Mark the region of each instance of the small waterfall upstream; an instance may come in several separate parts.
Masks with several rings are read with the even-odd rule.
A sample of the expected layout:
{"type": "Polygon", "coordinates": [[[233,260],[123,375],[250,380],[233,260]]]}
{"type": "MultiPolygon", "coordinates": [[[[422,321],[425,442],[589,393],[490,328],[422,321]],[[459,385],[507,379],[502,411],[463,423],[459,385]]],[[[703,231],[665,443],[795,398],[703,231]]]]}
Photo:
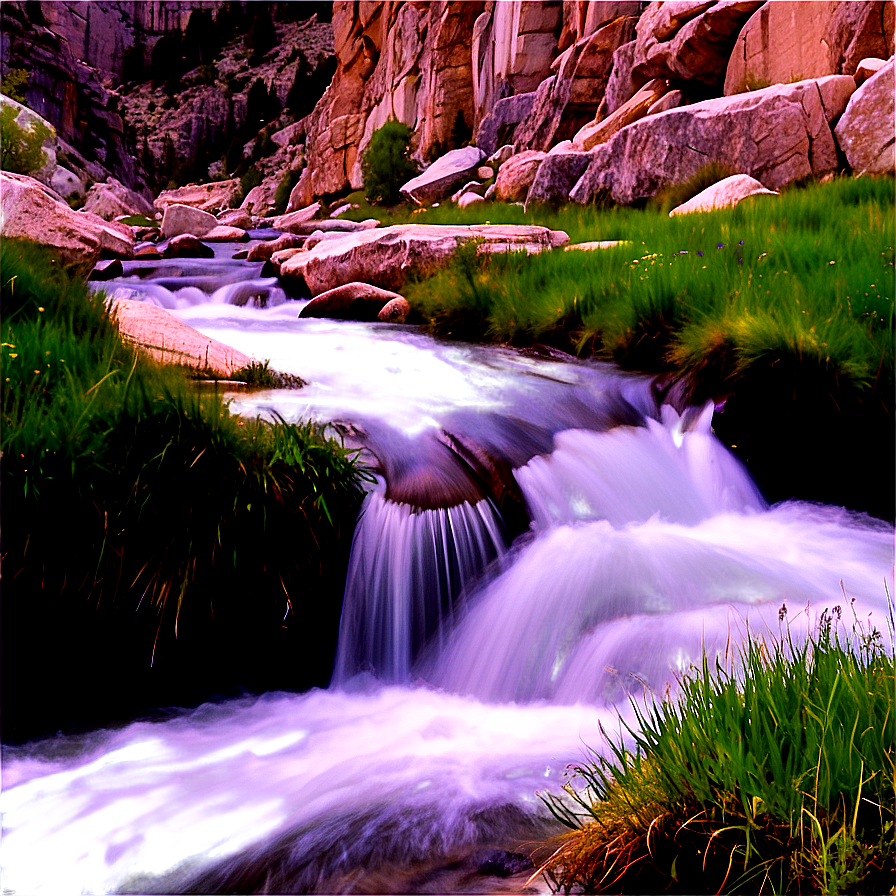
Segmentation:
{"type": "Polygon", "coordinates": [[[712,434],[713,407],[673,409],[651,380],[600,365],[488,347],[437,343],[409,327],[297,318],[302,303],[289,300],[259,266],[233,261],[223,247],[214,261],[125,264],[125,277],[105,286],[168,307],[194,327],[309,383],[303,389],[231,394],[233,412],[340,422],[375,465],[379,477],[367,496],[354,538],[331,688],[210,704],[168,720],[11,747],[4,755],[0,860],[5,893],[306,892],[511,892],[524,886],[526,843],[553,831],[537,791],[560,789],[565,769],[631,718],[631,700],[674,693],[676,680],[707,655],[731,659],[745,635],[805,637],[826,607],[843,604],[844,617],[885,631],[893,585],[893,527],[841,509],[792,501],[769,508],[741,465],[712,434]]]}

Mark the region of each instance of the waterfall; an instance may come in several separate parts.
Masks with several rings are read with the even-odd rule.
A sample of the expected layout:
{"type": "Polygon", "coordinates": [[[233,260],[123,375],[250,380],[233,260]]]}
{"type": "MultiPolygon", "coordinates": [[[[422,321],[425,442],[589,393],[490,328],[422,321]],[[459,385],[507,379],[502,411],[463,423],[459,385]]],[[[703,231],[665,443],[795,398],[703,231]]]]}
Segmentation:
{"type": "Polygon", "coordinates": [[[492,502],[486,497],[476,503],[465,502],[451,507],[421,510],[386,498],[382,487],[367,496],[354,537],[342,615],[334,679],[341,683],[359,671],[370,671],[386,681],[408,681],[412,662],[421,646],[429,642],[442,643],[451,625],[460,596],[507,547],[502,523],[492,502]]]}

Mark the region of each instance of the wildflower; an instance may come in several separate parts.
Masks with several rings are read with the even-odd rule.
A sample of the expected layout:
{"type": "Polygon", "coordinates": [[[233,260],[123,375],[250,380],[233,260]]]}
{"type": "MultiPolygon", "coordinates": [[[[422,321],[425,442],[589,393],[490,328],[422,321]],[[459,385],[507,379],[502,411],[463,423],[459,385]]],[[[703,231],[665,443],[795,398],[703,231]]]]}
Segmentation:
{"type": "Polygon", "coordinates": [[[14,359],[18,357],[18,353],[10,353],[9,356],[10,359],[14,359]]]}
{"type": "Polygon", "coordinates": [[[698,251],[696,254],[700,257],[703,257],[703,253],[702,251],[698,251]]]}
{"type": "Polygon", "coordinates": [[[716,248],[719,249],[725,248],[723,243],[719,243],[716,248]]]}
{"type": "Polygon", "coordinates": [[[44,312],[45,310],[45,308],[41,306],[38,306],[38,311],[40,312],[44,312]]]}
{"type": "Polygon", "coordinates": [[[743,246],[744,244],[744,240],[740,240],[738,244],[738,245],[743,246]]]}

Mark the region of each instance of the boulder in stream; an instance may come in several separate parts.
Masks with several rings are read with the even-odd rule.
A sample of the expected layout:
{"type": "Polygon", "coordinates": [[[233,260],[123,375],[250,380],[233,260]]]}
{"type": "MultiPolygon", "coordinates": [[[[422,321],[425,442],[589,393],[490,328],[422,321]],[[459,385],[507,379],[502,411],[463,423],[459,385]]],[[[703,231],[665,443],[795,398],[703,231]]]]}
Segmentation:
{"type": "Polygon", "coordinates": [[[532,254],[564,245],[569,239],[568,234],[537,226],[515,225],[395,225],[322,240],[310,249],[286,260],[281,266],[281,277],[303,277],[313,296],[347,283],[356,282],[370,283],[385,289],[398,290],[411,275],[428,275],[449,262],[461,245],[471,241],[477,241],[479,252],[523,251],[532,254]]]}
{"type": "Polygon", "coordinates": [[[393,304],[398,301],[408,304],[404,298],[398,294],[363,282],[349,282],[320,294],[310,301],[301,311],[299,318],[320,317],[361,321],[374,321],[381,319],[379,315],[390,305],[397,309],[393,304]]]}

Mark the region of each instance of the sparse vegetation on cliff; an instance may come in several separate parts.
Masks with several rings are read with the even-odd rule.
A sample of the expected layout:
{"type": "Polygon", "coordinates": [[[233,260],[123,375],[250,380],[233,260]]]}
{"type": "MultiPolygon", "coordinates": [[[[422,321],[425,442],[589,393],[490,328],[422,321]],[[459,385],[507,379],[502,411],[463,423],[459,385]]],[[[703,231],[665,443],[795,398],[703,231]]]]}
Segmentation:
{"type": "Polygon", "coordinates": [[[46,252],[27,243],[2,241],[2,333],[3,625],[17,636],[4,640],[3,670],[4,737],[13,740],[51,726],[89,725],[154,706],[204,699],[236,685],[260,688],[324,684],[331,665],[350,537],[361,496],[358,468],[350,452],[316,425],[274,425],[235,419],[215,392],[197,392],[180,374],[143,360],[122,344],[101,300],[46,252]],[[52,693],[35,692],[49,674],[55,682],[52,693]],[[20,670],[41,667],[43,675],[31,679],[20,670]]]}

